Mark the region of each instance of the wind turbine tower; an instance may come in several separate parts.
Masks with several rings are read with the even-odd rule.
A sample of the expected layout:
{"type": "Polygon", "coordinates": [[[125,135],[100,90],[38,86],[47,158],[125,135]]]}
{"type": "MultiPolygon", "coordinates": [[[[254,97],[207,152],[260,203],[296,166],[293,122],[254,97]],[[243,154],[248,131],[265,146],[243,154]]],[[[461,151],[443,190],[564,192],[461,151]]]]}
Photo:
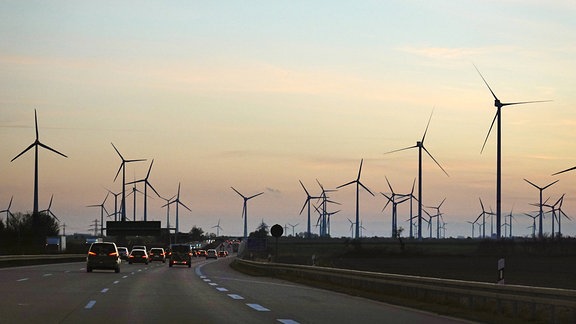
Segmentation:
{"type": "Polygon", "coordinates": [[[30,145],[23,151],[11,160],[11,162],[15,160],[29,150],[33,148],[35,149],[35,162],[34,185],[34,192],[33,213],[33,219],[36,219],[39,211],[38,208],[38,155],[39,147],[41,147],[67,158],[67,156],[48,146],[44,144],[39,141],[39,135],[37,117],[37,113],[34,109],[35,115],[35,122],[36,138],[34,142],[30,145]]]}
{"type": "Polygon", "coordinates": [[[422,186],[422,151],[425,151],[428,155],[440,168],[448,177],[449,175],[439,163],[424,146],[425,137],[432,117],[433,111],[430,116],[424,133],[421,141],[417,141],[416,145],[392,151],[385,153],[386,154],[397,152],[414,148],[418,148],[419,152],[418,171],[418,184],[419,182],[418,191],[418,240],[422,239],[422,213],[423,209],[422,186]]]}
{"type": "Polygon", "coordinates": [[[126,221],[126,193],[125,188],[126,184],[125,173],[126,163],[144,161],[146,161],[146,159],[134,159],[126,160],[120,153],[113,143],[111,143],[113,147],[121,159],[122,161],[120,166],[114,179],[114,181],[116,180],[121,170],[122,170],[122,191],[121,210],[122,216],[121,221],[126,221]]]}
{"type": "Polygon", "coordinates": [[[543,203],[542,199],[543,199],[542,195],[543,191],[544,190],[549,187],[558,182],[560,180],[557,180],[543,187],[540,187],[526,179],[523,179],[527,182],[539,190],[539,196],[540,200],[539,209],[539,238],[542,239],[543,237],[543,203]]]}
{"type": "Polygon", "coordinates": [[[505,106],[524,104],[546,102],[551,100],[537,101],[514,102],[510,103],[503,103],[499,100],[486,81],[476,66],[474,66],[491,93],[494,99],[494,105],[497,109],[481,150],[482,153],[495,122],[497,121],[497,153],[496,198],[496,222],[497,234],[496,232],[497,240],[501,238],[501,190],[501,108],[505,106]]]}
{"type": "Polygon", "coordinates": [[[236,193],[242,197],[244,201],[243,206],[242,216],[244,219],[244,238],[245,240],[248,236],[247,227],[247,216],[248,218],[247,211],[247,204],[248,200],[249,200],[263,194],[263,192],[247,197],[242,194],[233,187],[231,187],[236,193]]]}
{"type": "Polygon", "coordinates": [[[339,186],[335,188],[338,189],[345,186],[356,183],[356,211],[355,232],[355,237],[356,239],[360,238],[360,230],[359,209],[359,192],[360,186],[364,188],[367,191],[373,196],[375,195],[365,186],[360,182],[361,172],[363,162],[362,158],[361,161],[357,178],[354,180],[339,186]]]}

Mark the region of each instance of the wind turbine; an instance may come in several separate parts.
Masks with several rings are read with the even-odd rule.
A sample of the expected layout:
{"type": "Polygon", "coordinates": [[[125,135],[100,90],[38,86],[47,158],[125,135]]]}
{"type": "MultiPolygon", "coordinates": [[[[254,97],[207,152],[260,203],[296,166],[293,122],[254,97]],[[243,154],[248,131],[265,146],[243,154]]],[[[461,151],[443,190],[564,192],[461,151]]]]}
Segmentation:
{"type": "Polygon", "coordinates": [[[354,231],[353,233],[355,223],[353,222],[348,217],[347,219],[350,223],[351,238],[352,237],[354,236],[354,231]]]}
{"type": "Polygon", "coordinates": [[[113,147],[121,159],[122,161],[120,166],[114,179],[115,182],[117,178],[121,170],[122,170],[122,196],[121,205],[122,221],[126,221],[126,202],[125,204],[126,199],[126,195],[125,188],[126,184],[125,173],[125,164],[133,162],[146,161],[146,159],[131,159],[127,160],[125,159],[114,145],[115,144],[111,143],[113,147]]]}
{"type": "Polygon", "coordinates": [[[160,198],[166,201],[166,204],[162,206],[162,208],[165,207],[167,208],[166,221],[166,227],[168,231],[171,229],[170,226],[170,222],[169,218],[170,212],[170,201],[176,197],[176,195],[175,195],[168,199],[160,196],[160,198]]]}
{"type": "Polygon", "coordinates": [[[482,147],[481,152],[482,153],[495,122],[497,121],[497,163],[496,198],[496,217],[497,239],[500,239],[501,235],[501,165],[501,108],[505,106],[525,104],[534,103],[547,102],[551,100],[537,101],[530,101],[506,103],[502,103],[497,97],[488,84],[476,66],[474,65],[475,68],[488,88],[494,98],[494,105],[497,109],[494,117],[482,147]]]}
{"type": "Polygon", "coordinates": [[[8,207],[4,210],[0,211],[0,213],[6,212],[6,225],[8,225],[9,218],[10,216],[14,217],[13,213],[10,210],[12,204],[13,198],[13,196],[12,196],[9,203],[8,207]]]}
{"type": "MultiPolygon", "coordinates": [[[[104,210],[106,213],[106,215],[108,215],[108,211],[106,209],[104,205],[109,195],[108,191],[107,194],[105,198],[102,202],[101,204],[88,205],[87,207],[100,207],[101,215],[101,230],[100,234],[102,238],[103,236],[103,228],[104,210]]],[[[95,229],[95,233],[97,231],[96,227],[95,229]]]]}
{"type": "Polygon", "coordinates": [[[542,196],[543,190],[544,190],[549,187],[558,182],[560,180],[557,180],[543,187],[540,187],[526,179],[523,179],[527,182],[539,190],[540,206],[539,205],[540,210],[539,211],[539,239],[543,238],[543,208],[542,196]]]}
{"type": "Polygon", "coordinates": [[[57,216],[51,211],[51,207],[53,200],[53,195],[51,195],[51,198],[47,209],[40,211],[40,213],[44,213],[45,212],[48,216],[52,216],[53,217],[59,222],[59,220],[57,216]]]}
{"type": "MultiPolygon", "coordinates": [[[[135,183],[134,182],[132,190],[126,197],[131,196],[129,195],[133,194],[133,221],[136,221],[136,212],[137,208],[136,199],[136,194],[137,192],[143,194],[144,196],[144,193],[138,189],[136,187],[135,183]]],[[[145,198],[143,199],[146,199],[146,195],[145,198]]]]}
{"type": "Polygon", "coordinates": [[[117,216],[119,212],[118,211],[117,199],[121,192],[117,193],[115,193],[108,189],[106,189],[108,192],[114,196],[114,220],[117,221],[117,216]]]}
{"type": "Polygon", "coordinates": [[[295,227],[299,225],[299,223],[298,223],[294,225],[293,225],[289,223],[287,224],[292,227],[293,237],[295,237],[295,227]]]}
{"type": "Polygon", "coordinates": [[[422,239],[422,214],[423,208],[422,201],[423,203],[422,192],[422,151],[425,151],[428,155],[440,168],[448,177],[449,175],[445,170],[439,163],[424,146],[425,137],[430,123],[433,112],[432,111],[427,124],[425,131],[421,140],[416,142],[416,145],[392,151],[385,153],[386,154],[397,152],[414,148],[418,148],[419,152],[419,158],[418,181],[419,185],[418,190],[418,239],[422,239]]]}
{"type": "Polygon", "coordinates": [[[532,237],[535,238],[536,236],[536,218],[538,218],[538,215],[534,215],[534,216],[527,213],[524,213],[524,215],[529,217],[533,219],[533,225],[531,226],[533,230],[533,232],[532,237]]]}
{"type": "Polygon", "coordinates": [[[247,204],[248,200],[249,200],[263,194],[263,192],[247,197],[242,194],[233,187],[231,187],[236,193],[242,197],[244,201],[243,206],[242,216],[244,219],[244,238],[245,240],[248,236],[247,229],[247,219],[248,215],[247,208],[247,204]]]}
{"type": "Polygon", "coordinates": [[[390,197],[381,191],[381,194],[386,197],[388,201],[385,205],[382,210],[383,211],[385,210],[389,203],[392,203],[392,230],[391,237],[396,239],[397,235],[398,226],[397,219],[397,205],[406,201],[410,199],[409,195],[399,194],[395,193],[387,177],[385,177],[391,193],[390,197]],[[395,198],[400,198],[400,202],[395,198]]]}
{"type": "Polygon", "coordinates": [[[181,205],[188,210],[191,211],[191,209],[187,207],[184,203],[181,202],[179,198],[180,194],[180,184],[179,182],[176,198],[173,200],[168,202],[165,206],[175,203],[176,203],[176,213],[175,211],[176,216],[175,239],[175,243],[177,243],[177,239],[179,231],[179,212],[178,214],[179,209],[178,206],[181,205]]]}
{"type": "Polygon", "coordinates": [[[359,230],[360,230],[359,226],[360,222],[359,217],[359,192],[360,186],[361,186],[373,196],[375,195],[365,186],[360,182],[361,171],[363,162],[363,159],[361,159],[358,175],[356,179],[345,184],[338,186],[336,189],[352,184],[356,183],[356,208],[355,237],[357,240],[359,237],[359,230]]]}
{"type": "Polygon", "coordinates": [[[471,232],[472,236],[470,237],[474,238],[474,229],[476,222],[473,222],[467,221],[467,223],[471,224],[472,228],[472,234],[471,232]]]}
{"type": "Polygon", "coordinates": [[[436,214],[431,216],[432,217],[436,217],[437,219],[437,239],[441,238],[440,237],[440,219],[442,214],[440,213],[440,209],[443,203],[445,202],[446,198],[444,198],[441,203],[437,206],[427,206],[426,208],[436,209],[436,214]]]}
{"type": "Polygon", "coordinates": [[[308,207],[307,230],[307,238],[311,238],[311,225],[310,216],[311,218],[310,211],[311,213],[310,204],[310,200],[313,199],[319,199],[323,197],[315,197],[311,196],[301,181],[299,179],[299,181],[307,196],[306,200],[300,212],[300,216],[306,206],[308,207]]]}
{"type": "Polygon", "coordinates": [[[322,185],[317,178],[316,180],[322,191],[319,199],[322,199],[321,207],[323,208],[321,213],[317,210],[320,214],[319,221],[321,218],[320,231],[319,237],[322,237],[327,235],[329,231],[327,231],[328,225],[328,218],[331,214],[327,213],[327,207],[328,207],[327,203],[332,203],[340,205],[340,203],[330,200],[326,193],[331,192],[337,191],[333,189],[324,189],[323,185],[322,185]]]}
{"type": "Polygon", "coordinates": [[[219,230],[223,228],[220,225],[220,220],[219,218],[217,225],[213,226],[212,227],[212,228],[216,228],[217,232],[216,234],[218,238],[220,236],[219,234],[219,230]]]}
{"type": "Polygon", "coordinates": [[[39,147],[41,147],[60,155],[67,158],[67,156],[48,146],[44,144],[39,141],[39,135],[37,117],[37,113],[34,109],[35,115],[35,122],[36,138],[34,142],[30,145],[23,151],[11,160],[11,162],[15,160],[29,150],[33,148],[35,149],[35,162],[34,185],[34,191],[33,214],[33,218],[36,219],[38,212],[38,155],[39,147]]]}
{"type": "MultiPolygon", "coordinates": [[[[490,215],[492,216],[495,214],[492,212],[487,212],[484,207],[481,198],[479,198],[480,204],[481,204],[482,212],[478,217],[477,219],[478,221],[479,217],[482,217],[482,237],[485,238],[485,232],[486,222],[485,217],[486,215],[490,215]]],[[[491,236],[492,238],[492,234],[491,232],[491,236]]],[[[492,233],[492,230],[491,231],[492,233]]]]}
{"type": "Polygon", "coordinates": [[[147,196],[148,198],[147,192],[147,188],[149,187],[155,192],[158,197],[160,197],[160,196],[156,190],[151,184],[148,179],[149,178],[152,167],[154,160],[153,158],[152,160],[148,170],[146,177],[142,179],[127,183],[128,184],[135,184],[139,182],[144,182],[144,221],[147,221],[147,196]]]}

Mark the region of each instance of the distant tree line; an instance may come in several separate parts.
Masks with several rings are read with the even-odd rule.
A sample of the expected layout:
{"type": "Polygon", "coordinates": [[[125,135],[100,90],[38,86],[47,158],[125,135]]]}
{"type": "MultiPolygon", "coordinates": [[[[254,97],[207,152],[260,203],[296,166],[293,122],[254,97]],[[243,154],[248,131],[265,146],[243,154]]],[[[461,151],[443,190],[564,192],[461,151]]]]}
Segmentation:
{"type": "Polygon", "coordinates": [[[30,214],[17,213],[10,214],[8,218],[0,220],[0,254],[16,254],[43,253],[47,236],[55,236],[59,235],[59,225],[56,219],[45,213],[30,214]]]}

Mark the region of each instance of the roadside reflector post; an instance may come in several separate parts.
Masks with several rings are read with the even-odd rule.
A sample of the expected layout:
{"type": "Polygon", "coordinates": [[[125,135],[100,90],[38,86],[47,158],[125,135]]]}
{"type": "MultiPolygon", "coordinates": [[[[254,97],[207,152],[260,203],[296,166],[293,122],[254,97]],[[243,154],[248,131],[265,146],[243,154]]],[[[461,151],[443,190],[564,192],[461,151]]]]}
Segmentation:
{"type": "Polygon", "coordinates": [[[506,259],[502,258],[498,260],[498,279],[497,284],[505,284],[504,276],[505,260],[506,259]]]}

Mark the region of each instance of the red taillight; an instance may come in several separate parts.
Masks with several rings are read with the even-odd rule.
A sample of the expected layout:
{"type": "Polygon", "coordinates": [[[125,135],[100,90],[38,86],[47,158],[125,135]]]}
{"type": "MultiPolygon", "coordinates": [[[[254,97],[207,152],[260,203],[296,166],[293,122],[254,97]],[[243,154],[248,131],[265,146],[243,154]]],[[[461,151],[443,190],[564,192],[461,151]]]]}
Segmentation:
{"type": "Polygon", "coordinates": [[[118,256],[118,253],[114,252],[112,252],[108,254],[110,255],[108,256],[118,256]]]}
{"type": "Polygon", "coordinates": [[[130,255],[129,258],[134,258],[134,256],[132,255],[130,255]]]}
{"type": "Polygon", "coordinates": [[[87,254],[94,256],[98,255],[94,252],[91,251],[87,254]]]}
{"type": "Polygon", "coordinates": [[[142,258],[146,258],[147,256],[146,255],[142,255],[142,258]]]}

